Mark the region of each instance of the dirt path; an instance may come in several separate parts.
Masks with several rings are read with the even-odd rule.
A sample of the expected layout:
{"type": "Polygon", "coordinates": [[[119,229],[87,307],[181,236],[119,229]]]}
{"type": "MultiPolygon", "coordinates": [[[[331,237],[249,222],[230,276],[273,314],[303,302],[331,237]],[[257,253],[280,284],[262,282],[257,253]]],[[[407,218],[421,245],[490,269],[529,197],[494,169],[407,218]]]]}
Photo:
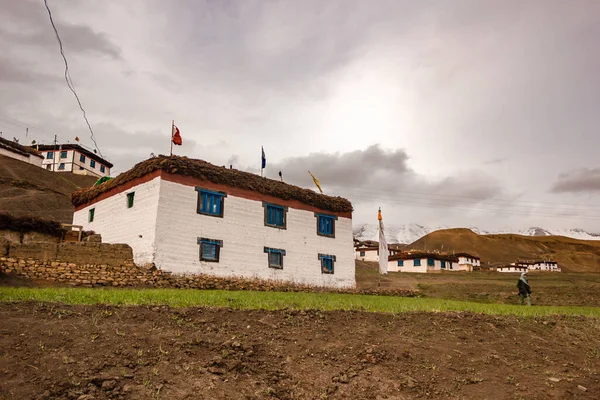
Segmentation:
{"type": "Polygon", "coordinates": [[[600,321],[580,318],[548,318],[541,320],[450,313],[393,315],[355,312],[241,311],[199,308],[72,306],[32,303],[0,304],[0,399],[256,399],[269,398],[292,399],[403,399],[423,398],[476,399],[592,399],[599,397],[600,321]]]}

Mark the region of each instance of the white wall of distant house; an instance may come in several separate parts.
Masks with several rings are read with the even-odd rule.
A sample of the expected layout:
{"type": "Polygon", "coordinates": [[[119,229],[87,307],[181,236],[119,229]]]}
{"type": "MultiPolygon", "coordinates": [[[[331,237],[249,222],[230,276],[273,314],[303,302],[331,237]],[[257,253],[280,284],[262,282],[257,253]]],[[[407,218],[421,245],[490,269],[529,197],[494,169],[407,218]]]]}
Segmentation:
{"type": "Polygon", "coordinates": [[[377,249],[372,249],[374,250],[366,250],[356,251],[355,254],[355,258],[358,260],[363,261],[367,261],[378,262],[379,260],[379,253],[377,249]],[[364,255],[361,255],[361,252],[364,252],[364,255]]]}
{"type": "Polygon", "coordinates": [[[91,175],[101,177],[110,175],[110,168],[99,161],[94,160],[94,167],[91,166],[91,161],[92,159],[76,150],[70,150],[44,151],[40,153],[44,156],[43,164],[42,167],[47,169],[47,170],[59,172],[70,172],[83,175],[91,175]],[[66,157],[61,157],[63,152],[66,152],[66,157]],[[84,161],[81,161],[82,154],[85,158],[84,161]],[[102,165],[105,168],[103,173],[101,169],[102,165]],[[53,158],[48,158],[51,153],[53,158]]]}
{"type": "Polygon", "coordinates": [[[73,224],[82,225],[84,230],[91,230],[101,234],[103,243],[127,243],[133,248],[134,262],[138,265],[146,265],[154,262],[155,249],[154,244],[161,177],[157,177],[150,181],[137,185],[128,190],[122,192],[83,208],[74,212],[73,224]],[[132,208],[128,208],[127,194],[134,192],[134,203],[132,208]],[[90,209],[94,209],[94,220],[89,222],[90,209]]]}
{"type": "Polygon", "coordinates": [[[519,273],[527,271],[527,268],[525,267],[509,266],[506,266],[502,267],[497,267],[496,270],[498,272],[502,272],[519,273]]]}
{"type": "Polygon", "coordinates": [[[0,148],[0,155],[2,155],[16,159],[27,163],[41,167],[43,159],[39,157],[32,155],[28,157],[1,147],[0,148]]]}
{"type": "Polygon", "coordinates": [[[223,218],[197,214],[198,193],[193,186],[162,180],[157,223],[155,264],[159,268],[181,274],[206,274],[223,277],[243,277],[285,281],[316,286],[343,287],[355,287],[355,272],[352,222],[350,218],[339,217],[335,222],[335,238],[317,236],[317,219],[312,211],[288,208],[286,230],[264,226],[264,209],[261,201],[228,195],[224,200],[223,218]],[[219,262],[200,261],[200,247],[197,240],[201,237],[223,241],[219,262]],[[264,247],[283,249],[287,252],[283,259],[283,269],[270,268],[268,264],[268,254],[264,252],[264,247]],[[334,274],[323,274],[318,253],[335,255],[334,274]]]}
{"type": "Polygon", "coordinates": [[[445,267],[446,268],[442,269],[442,264],[441,260],[434,259],[434,266],[428,266],[428,258],[420,258],[420,266],[415,266],[415,260],[411,259],[401,260],[403,262],[403,266],[398,266],[398,260],[390,260],[388,263],[388,271],[393,272],[404,272],[423,273],[439,271],[445,270],[450,271],[458,271],[457,267],[457,263],[453,262],[445,261],[445,267]]]}
{"type": "Polygon", "coordinates": [[[527,266],[529,270],[546,271],[550,271],[559,272],[561,271],[556,262],[541,262],[531,265],[527,266]]]}

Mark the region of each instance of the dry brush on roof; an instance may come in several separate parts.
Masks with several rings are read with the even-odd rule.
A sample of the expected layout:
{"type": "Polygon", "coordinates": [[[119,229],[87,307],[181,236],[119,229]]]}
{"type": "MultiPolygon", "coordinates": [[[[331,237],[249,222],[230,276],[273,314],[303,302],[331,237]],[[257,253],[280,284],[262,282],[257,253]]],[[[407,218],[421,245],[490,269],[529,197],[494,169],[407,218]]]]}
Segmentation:
{"type": "Polygon", "coordinates": [[[90,202],[103,193],[135,179],[139,178],[158,170],[173,174],[188,176],[216,183],[253,191],[287,200],[296,200],[324,210],[336,212],[349,212],[353,210],[350,202],[343,198],[319,194],[314,191],[271,179],[261,177],[252,173],[216,166],[202,160],[176,156],[160,156],[140,162],[131,169],[119,175],[115,178],[98,186],[77,191],[71,195],[71,200],[75,208],[90,202]]]}
{"type": "Polygon", "coordinates": [[[23,155],[34,155],[40,157],[42,157],[38,151],[31,147],[22,145],[13,141],[0,137],[0,147],[6,148],[23,155]]]}

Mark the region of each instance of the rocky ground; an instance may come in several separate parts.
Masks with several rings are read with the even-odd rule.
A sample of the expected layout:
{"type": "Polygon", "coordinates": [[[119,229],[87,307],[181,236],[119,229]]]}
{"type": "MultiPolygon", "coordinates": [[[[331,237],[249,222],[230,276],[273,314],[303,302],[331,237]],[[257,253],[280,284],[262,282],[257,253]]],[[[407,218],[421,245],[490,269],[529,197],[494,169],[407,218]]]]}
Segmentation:
{"type": "Polygon", "coordinates": [[[452,313],[412,313],[396,315],[358,312],[278,311],[241,311],[199,308],[76,306],[36,303],[0,303],[0,399],[259,399],[268,398],[291,399],[569,399],[591,399],[600,397],[600,322],[594,319],[557,317],[539,319],[452,313]]]}

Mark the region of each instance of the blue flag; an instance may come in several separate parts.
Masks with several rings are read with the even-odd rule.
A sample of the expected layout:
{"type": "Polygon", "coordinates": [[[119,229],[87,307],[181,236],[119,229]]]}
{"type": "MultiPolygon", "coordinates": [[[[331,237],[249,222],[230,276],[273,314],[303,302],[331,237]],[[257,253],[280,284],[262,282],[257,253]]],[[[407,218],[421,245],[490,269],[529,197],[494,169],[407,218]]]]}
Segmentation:
{"type": "Polygon", "coordinates": [[[262,167],[260,168],[264,169],[266,166],[266,158],[264,150],[264,149],[261,145],[262,153],[262,167]]]}

